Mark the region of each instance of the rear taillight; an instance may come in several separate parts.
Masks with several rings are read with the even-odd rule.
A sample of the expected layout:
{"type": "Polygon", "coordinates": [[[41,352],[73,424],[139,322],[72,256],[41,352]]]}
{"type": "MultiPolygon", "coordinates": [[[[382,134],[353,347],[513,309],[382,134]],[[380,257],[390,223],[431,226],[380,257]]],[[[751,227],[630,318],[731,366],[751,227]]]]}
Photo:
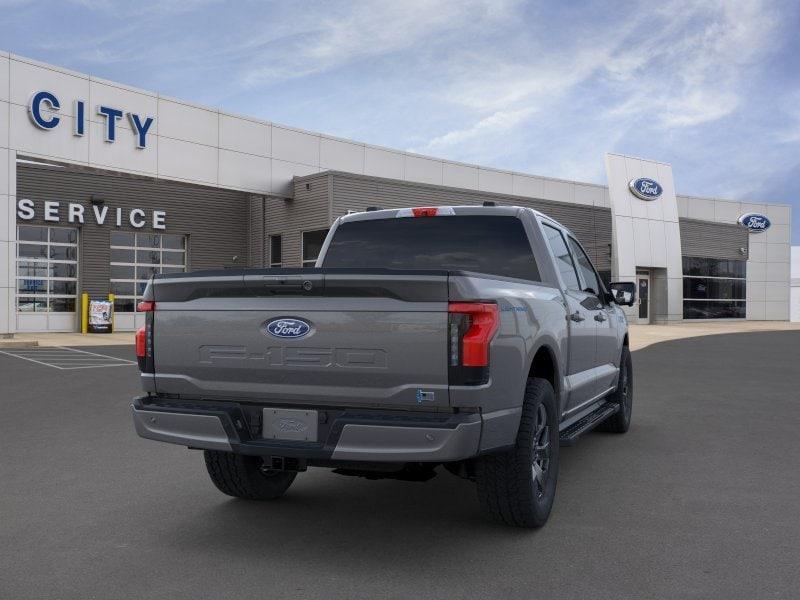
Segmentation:
{"type": "Polygon", "coordinates": [[[136,353],[137,359],[141,359],[146,358],[146,327],[140,327],[136,332],[135,337],[135,341],[136,353]]]}
{"type": "Polygon", "coordinates": [[[499,314],[497,305],[493,303],[471,302],[449,303],[448,337],[449,381],[451,385],[474,385],[488,382],[489,374],[489,351],[491,340],[499,326],[499,314]]]}
{"type": "Polygon", "coordinates": [[[154,373],[153,346],[153,335],[154,315],[156,304],[154,301],[140,301],[137,306],[137,311],[141,312],[145,312],[145,327],[139,328],[136,332],[135,337],[136,353],[138,365],[141,372],[146,373],[154,373]]]}

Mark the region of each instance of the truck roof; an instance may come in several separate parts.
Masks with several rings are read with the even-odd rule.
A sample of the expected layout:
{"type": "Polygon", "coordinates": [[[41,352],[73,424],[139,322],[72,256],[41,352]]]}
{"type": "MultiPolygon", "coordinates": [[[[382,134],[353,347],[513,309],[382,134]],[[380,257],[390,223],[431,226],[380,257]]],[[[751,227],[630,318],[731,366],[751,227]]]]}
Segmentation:
{"type": "Polygon", "coordinates": [[[339,218],[340,223],[355,221],[386,219],[401,216],[410,216],[410,214],[404,215],[397,213],[408,213],[416,209],[427,208],[447,211],[447,214],[466,215],[501,215],[517,217],[521,211],[527,211],[538,217],[544,218],[556,224],[563,229],[571,233],[569,229],[551,216],[529,207],[510,205],[497,206],[465,205],[441,205],[426,207],[410,207],[387,209],[369,209],[365,211],[350,213],[339,218]]]}

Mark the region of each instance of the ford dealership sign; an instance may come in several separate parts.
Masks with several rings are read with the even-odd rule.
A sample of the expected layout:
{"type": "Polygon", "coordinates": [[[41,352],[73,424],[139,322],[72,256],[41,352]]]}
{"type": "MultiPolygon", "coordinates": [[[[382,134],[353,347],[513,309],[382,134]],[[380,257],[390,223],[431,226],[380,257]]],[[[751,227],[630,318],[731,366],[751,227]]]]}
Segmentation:
{"type": "MultiPolygon", "coordinates": [[[[126,114],[134,137],[136,149],[145,149],[147,145],[147,136],[155,120],[154,117],[124,111],[120,109],[99,104],[96,108],[96,114],[101,118],[105,141],[111,143],[115,142],[117,135],[118,125],[126,114]]],[[[61,102],[54,93],[45,90],[35,92],[29,100],[28,111],[31,120],[35,126],[46,131],[51,130],[58,126],[62,118],[58,115],[62,107],[61,102]]],[[[87,109],[86,102],[80,98],[73,101],[73,124],[72,131],[74,136],[81,137],[85,134],[87,123],[87,109]]]]}
{"type": "Polygon", "coordinates": [[[282,338],[301,338],[305,336],[309,333],[311,328],[309,324],[301,319],[287,318],[278,318],[272,320],[267,323],[265,328],[267,333],[275,337],[282,338]]]}
{"type": "Polygon", "coordinates": [[[647,178],[640,178],[629,181],[629,188],[634,195],[643,200],[649,201],[658,199],[661,195],[663,191],[662,186],[654,180],[647,178]]]}
{"type": "Polygon", "coordinates": [[[738,222],[740,225],[746,228],[752,233],[758,233],[766,231],[771,225],[769,218],[764,215],[757,213],[748,213],[739,217],[738,222]]]}

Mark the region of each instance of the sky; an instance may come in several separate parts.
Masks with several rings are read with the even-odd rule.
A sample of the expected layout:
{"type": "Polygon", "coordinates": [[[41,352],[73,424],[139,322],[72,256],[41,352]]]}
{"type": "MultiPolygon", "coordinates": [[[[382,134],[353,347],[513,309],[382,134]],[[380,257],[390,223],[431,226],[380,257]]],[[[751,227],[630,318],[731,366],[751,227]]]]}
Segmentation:
{"type": "Polygon", "coordinates": [[[793,243],[800,243],[800,7],[796,0],[610,1],[424,0],[305,2],[174,0],[123,2],[79,0],[40,1],[0,0],[0,49],[185,100],[296,127],[453,160],[559,178],[605,183],[604,153],[610,151],[672,163],[679,194],[793,204],[793,243]]]}

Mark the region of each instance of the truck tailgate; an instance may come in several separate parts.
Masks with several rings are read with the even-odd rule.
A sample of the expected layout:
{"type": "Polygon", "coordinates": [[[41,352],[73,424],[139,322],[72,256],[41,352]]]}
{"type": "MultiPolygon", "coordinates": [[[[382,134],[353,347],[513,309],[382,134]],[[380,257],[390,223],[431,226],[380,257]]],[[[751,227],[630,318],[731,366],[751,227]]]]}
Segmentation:
{"type": "Polygon", "coordinates": [[[153,280],[151,286],[156,307],[153,326],[156,393],[192,398],[247,399],[290,405],[374,406],[448,406],[447,328],[448,277],[446,272],[401,272],[311,269],[300,271],[259,270],[217,275],[173,277],[153,280]]]}

